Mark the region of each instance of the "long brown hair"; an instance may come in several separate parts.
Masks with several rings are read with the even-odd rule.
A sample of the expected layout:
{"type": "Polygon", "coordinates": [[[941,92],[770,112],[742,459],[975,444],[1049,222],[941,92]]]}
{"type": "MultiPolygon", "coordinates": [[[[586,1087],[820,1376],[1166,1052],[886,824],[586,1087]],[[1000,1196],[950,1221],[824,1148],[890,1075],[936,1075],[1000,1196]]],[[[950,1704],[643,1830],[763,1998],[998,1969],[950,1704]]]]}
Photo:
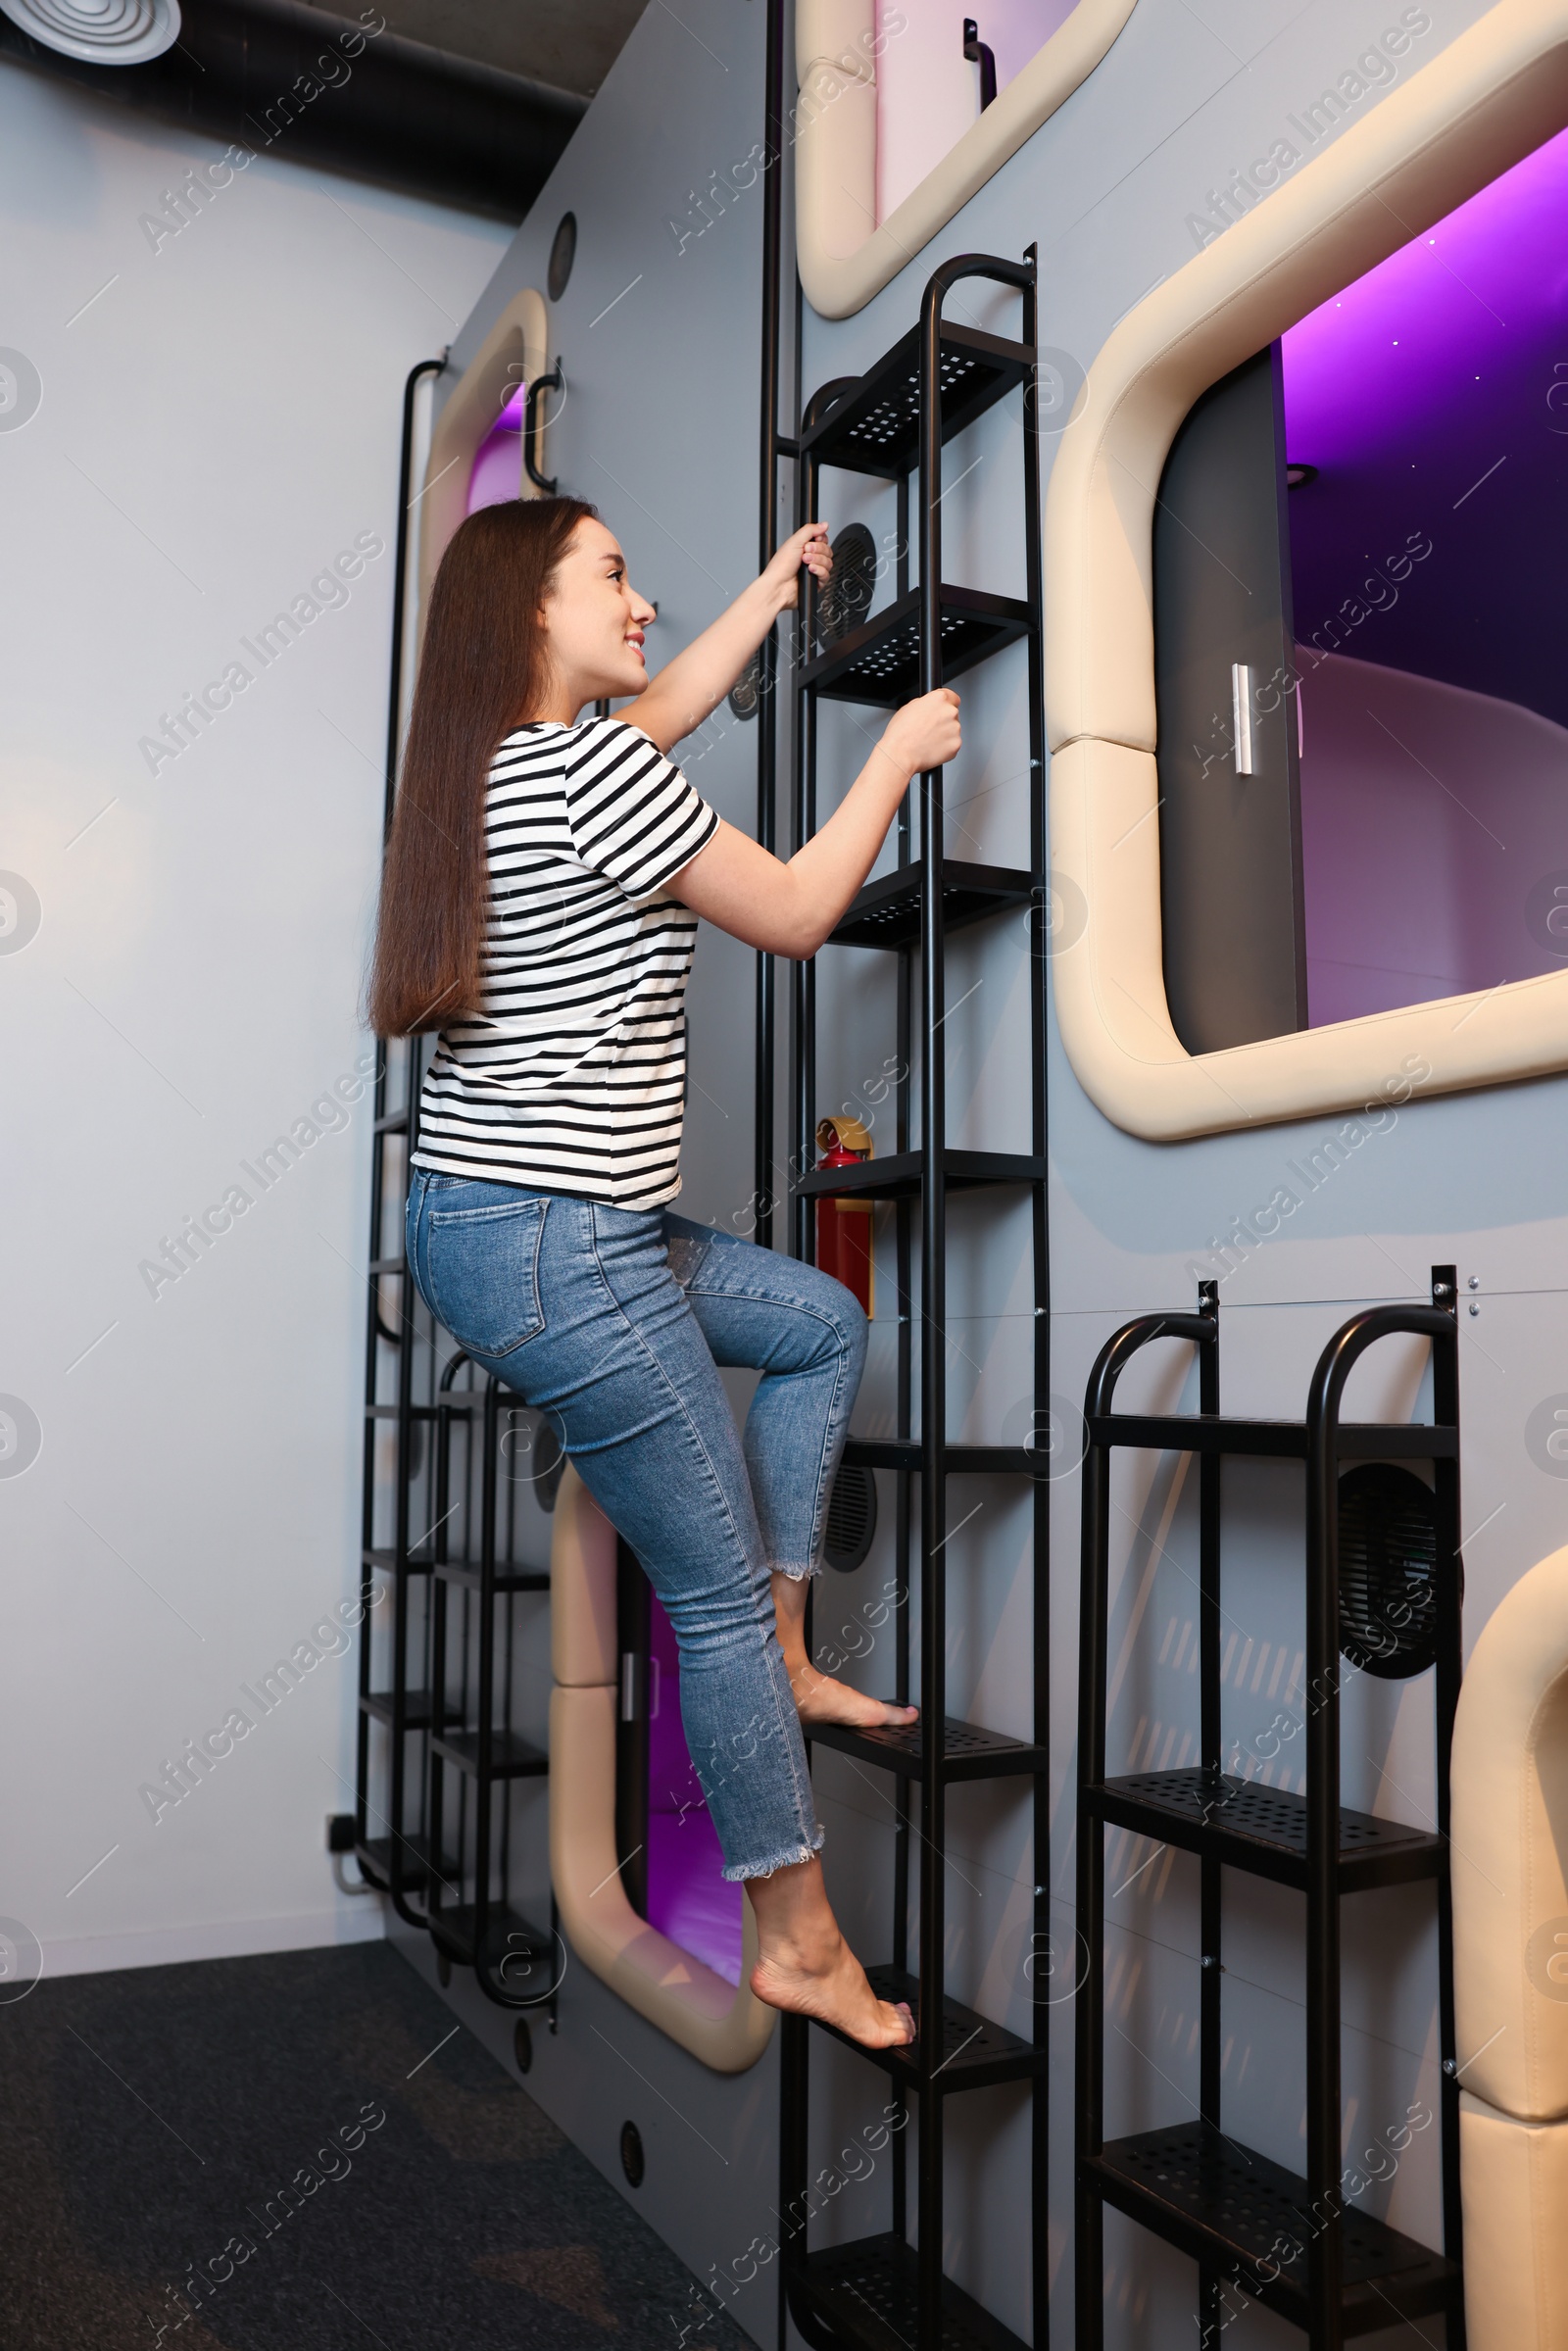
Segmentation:
{"type": "Polygon", "coordinates": [[[488,895],[484,811],[488,768],[501,741],[531,714],[545,687],[544,653],[537,614],[574,529],[598,511],[584,500],[560,498],[509,502],[478,510],[462,523],[445,551],[432,587],[409,730],[385,857],[367,1008],[370,1030],[382,1039],[412,1036],[478,1008],[488,895]]]}

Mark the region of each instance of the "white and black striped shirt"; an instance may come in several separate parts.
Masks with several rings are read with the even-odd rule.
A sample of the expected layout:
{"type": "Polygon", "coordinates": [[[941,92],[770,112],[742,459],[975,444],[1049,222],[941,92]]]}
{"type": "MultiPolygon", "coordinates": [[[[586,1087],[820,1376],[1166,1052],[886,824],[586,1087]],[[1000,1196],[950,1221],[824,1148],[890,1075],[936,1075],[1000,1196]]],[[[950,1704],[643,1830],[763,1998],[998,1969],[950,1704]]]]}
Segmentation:
{"type": "Polygon", "coordinates": [[[677,1194],[685,1079],[685,989],[694,952],[697,917],[664,893],[664,885],[710,840],[720,820],[674,764],[643,733],[620,719],[526,724],[504,740],[490,767],[486,803],[489,901],[479,1009],[444,1029],[421,1091],[416,1166],[642,1210],[677,1194]]]}

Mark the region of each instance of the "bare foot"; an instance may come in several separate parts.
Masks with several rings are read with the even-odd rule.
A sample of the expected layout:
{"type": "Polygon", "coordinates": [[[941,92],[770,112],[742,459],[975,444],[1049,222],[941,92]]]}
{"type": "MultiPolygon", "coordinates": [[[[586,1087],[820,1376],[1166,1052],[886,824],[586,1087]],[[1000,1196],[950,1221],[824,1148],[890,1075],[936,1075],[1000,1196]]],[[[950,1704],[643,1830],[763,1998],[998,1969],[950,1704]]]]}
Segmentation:
{"type": "Polygon", "coordinates": [[[865,2047],[876,2049],[912,2043],[917,2033],[912,2014],[906,2002],[889,2003],[876,1997],[860,1965],[835,1929],[831,1952],[817,1947],[808,1956],[799,1945],[784,1945],[776,1952],[764,1952],[750,1975],[751,1989],[760,2000],[784,2012],[806,2015],[831,2025],[865,2047]]]}
{"type": "Polygon", "coordinates": [[[809,1859],[781,1866],[765,1876],[747,1879],[746,1889],[756,1917],[760,1957],[750,1976],[751,1990],[767,2005],[827,2023],[871,2049],[904,2046],[916,2038],[914,2021],[907,2004],[878,2000],[861,1967],[843,1938],[826,1896],[820,1861],[813,1852],[809,1859]]]}
{"type": "Polygon", "coordinates": [[[802,1724],[843,1724],[855,1727],[906,1727],[918,1720],[918,1708],[883,1700],[857,1690],[804,1662],[790,1666],[790,1680],[802,1724]]]}
{"type": "Polygon", "coordinates": [[[770,1577],[778,1639],[802,1724],[839,1724],[862,1728],[906,1728],[918,1720],[918,1709],[868,1696],[818,1671],[808,1660],[805,1641],[805,1620],[809,1582],[806,1577],[790,1578],[775,1568],[770,1577]]]}

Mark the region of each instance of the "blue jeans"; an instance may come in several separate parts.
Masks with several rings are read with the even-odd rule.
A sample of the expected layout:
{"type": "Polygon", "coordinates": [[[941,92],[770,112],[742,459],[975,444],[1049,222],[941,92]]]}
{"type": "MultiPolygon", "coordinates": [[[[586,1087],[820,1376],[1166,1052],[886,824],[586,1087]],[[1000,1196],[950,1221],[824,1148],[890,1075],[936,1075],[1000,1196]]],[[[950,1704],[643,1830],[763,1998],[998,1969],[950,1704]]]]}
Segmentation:
{"type": "Polygon", "coordinates": [[[775,1628],[768,1571],[800,1578],[819,1566],[828,1497],[865,1358],[866,1319],[847,1289],[814,1268],[659,1209],[634,1211],[414,1168],[407,1213],[408,1258],[424,1303],[474,1360],[550,1417],[582,1480],[640,1561],[673,1625],[680,1650],[682,1722],[732,1881],[808,1859],[822,1844],[799,1722],[775,1628]],[[715,1365],[750,1366],[762,1372],[741,1440],[715,1365]]]}

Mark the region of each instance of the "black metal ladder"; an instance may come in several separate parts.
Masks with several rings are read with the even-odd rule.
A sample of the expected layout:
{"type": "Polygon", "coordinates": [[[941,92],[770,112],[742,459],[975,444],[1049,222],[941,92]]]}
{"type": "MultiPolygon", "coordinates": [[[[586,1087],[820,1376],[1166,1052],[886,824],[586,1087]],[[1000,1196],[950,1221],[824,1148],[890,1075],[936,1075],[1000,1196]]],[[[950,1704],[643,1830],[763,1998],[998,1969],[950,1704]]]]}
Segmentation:
{"type": "MultiPolygon", "coordinates": [[[[547,1755],[511,1729],[514,1597],[549,1590],[548,1567],[517,1558],[516,1462],[541,1442],[541,1418],[474,1366],[418,1300],[404,1256],[402,1211],[417,1131],[418,1094],[434,1040],[420,1036],[383,1049],[374,1084],[362,1502],[362,1592],[354,1850],[363,1878],[389,1898],[404,1923],[432,1933],[443,1982],[454,1964],[471,1966],[486,1995],[509,2009],[546,2008],[554,2030],[560,1941],[552,1894],[549,1931],[531,1926],[510,1901],[512,1786],[546,1774],[547,1755]],[[454,1598],[462,1613],[455,1639],[450,1620],[454,1598]]],[[[428,360],[412,369],[405,388],[384,820],[390,830],[402,718],[402,664],[416,388],[445,363],[428,360]]]]}
{"type": "MultiPolygon", "coordinates": [[[[928,281],[919,323],[863,376],[827,385],[807,405],[798,441],[781,445],[797,462],[797,520],[815,519],[818,477],[830,465],[898,485],[901,553],[892,606],[816,651],[816,595],[807,587],[797,639],[793,838],[797,846],[816,830],[816,706],[829,698],[889,710],[1022,641],[1027,650],[1030,762],[1029,867],[969,866],[945,858],[942,771],[918,778],[919,843],[906,805],[899,822],[899,869],[864,888],[828,944],[886,950],[899,958],[895,1151],[857,1167],[810,1173],[816,1118],[815,971],[797,965],[792,1009],[792,1253],[812,1257],[815,1202],[837,1196],[896,1203],[898,1344],[897,1435],[887,1442],[850,1442],[845,1464],[895,1475],[900,1581],[920,1605],[920,1724],[910,1730],[819,1729],[811,1739],[893,1776],[896,1817],[892,1960],[867,1969],[876,1991],[915,2007],[920,2033],[911,2047],[860,2054],[890,2077],[898,2114],[918,2100],[914,2244],[908,2242],[906,2135],[894,2137],[891,2229],[837,2248],[811,2251],[807,2224],[811,2025],[786,2017],[782,2036],[781,2201],[784,2292],[797,2327],[813,2347],[1012,2351],[1019,2339],[943,2275],[943,2117],[947,2099],[996,2084],[1028,2084],[1032,2108],[1030,2288],[1036,2343],[1046,2342],[1046,2007],[1026,2039],[945,1995],[947,1791],[956,1784],[1009,1777],[1033,1780],[1033,1951],[1048,1947],[1048,1488],[1041,1451],[1029,1445],[956,1445],[947,1440],[946,1270],[949,1194],[1002,1187],[1026,1189],[1032,1203],[1033,1377],[1038,1397],[1050,1393],[1046,1200],[1045,926],[1039,468],[1034,401],[1036,272],[1033,247],[1021,262],[971,254],[947,262],[928,281]],[[947,1479],[973,1474],[1033,1477],[1033,1737],[1022,1741],[948,1716],[946,1697],[947,1479]],[[944,944],[949,930],[1017,908],[1033,908],[1029,1034],[1030,1151],[1019,1153],[953,1150],[946,1144],[944,944]],[[1007,395],[1023,390],[1019,455],[1027,595],[1021,600],[954,587],[942,576],[942,447],[1007,395]],[[1011,287],[1022,298],[1022,334],[1015,342],[944,320],[944,298],[969,277],[1011,287]],[[919,575],[910,586],[906,547],[911,474],[917,478],[919,575]],[[919,1415],[913,1417],[913,1254],[918,1231],[919,1415]],[[918,1859],[916,1966],[906,1945],[910,1866],[918,1859]]],[[[909,1607],[898,1609],[897,1696],[908,1698],[911,1661],[909,1607]]]]}
{"type": "Polygon", "coordinates": [[[1217,1284],[1200,1284],[1199,1312],[1145,1315],[1118,1330],[1100,1352],[1087,1386],[1083,1489],[1076,1912],[1086,1973],[1077,2003],[1076,2340],[1079,2351],[1099,2351],[1103,2339],[1103,2208],[1108,2202],[1198,2263],[1200,2351],[1213,2351],[1247,2295],[1304,2328],[1314,2351],[1337,2351],[1347,2338],[1444,2312],[1450,2351],[1463,2351],[1463,2316],[1448,1850],[1448,1753],[1460,1676],[1459,1422],[1454,1268],[1433,1268],[1431,1304],[1371,1307],[1344,1324],[1319,1356],[1300,1423],[1221,1417],[1217,1284]],[[1350,1460],[1419,1460],[1433,1463],[1436,1518],[1435,1834],[1340,1805],[1340,1464],[1350,1460]],[[1358,2210],[1342,2183],[1340,1906],[1346,1896],[1415,1880],[1433,1883],[1438,1903],[1444,2253],[1435,2252],[1358,2210]],[[1199,1454],[1200,1757],[1197,1768],[1106,1776],[1106,1690],[1111,1453],[1121,1446],[1199,1454]],[[1115,1828],[1199,1856],[1200,1873],[1200,2115],[1166,2129],[1106,2140],[1103,2108],[1105,1831],[1115,1828]],[[1300,1460],[1305,1466],[1305,1794],[1225,1773],[1221,1718],[1221,1468],[1226,1455],[1300,1460]],[[1302,1890],[1306,1909],[1306,2177],[1247,2148],[1221,2127],[1222,1869],[1302,1890]],[[1419,1334],[1433,1345],[1433,1422],[1354,1425],[1340,1418],[1345,1386],[1355,1360],[1381,1338],[1419,1334]],[[1199,1415],[1131,1414],[1114,1409],[1116,1384],[1135,1354],[1162,1337],[1199,1347],[1199,1415]]]}
{"type": "MultiPolygon", "coordinates": [[[[371,1315],[366,1406],[363,1577],[367,1607],[360,1647],[355,1852],[364,1877],[388,1896],[403,1921],[432,1934],[444,1982],[453,1964],[471,1967],[488,1997],[509,2008],[548,2007],[554,2025],[559,1941],[553,1898],[548,1930],[530,1925],[509,1898],[513,1785],[547,1774],[548,1754],[512,1728],[514,1597],[549,1592],[550,1570],[542,1559],[519,1556],[518,1485],[533,1482],[541,1443],[554,1447],[537,1414],[473,1364],[417,1299],[402,1254],[380,1254],[380,1200],[372,1210],[371,1315]],[[391,1486],[392,1542],[375,1543],[391,1486]],[[396,1328],[380,1303],[382,1290],[396,1283],[396,1328]],[[379,1575],[389,1602],[373,1607],[368,1605],[379,1575]],[[371,1745],[376,1723],[387,1735],[380,1750],[371,1745]]],[[[401,1045],[403,1106],[377,1110],[374,1160],[376,1193],[398,1200],[406,1189],[404,1155],[388,1166],[381,1138],[416,1138],[423,1041],[401,1045]]]]}

